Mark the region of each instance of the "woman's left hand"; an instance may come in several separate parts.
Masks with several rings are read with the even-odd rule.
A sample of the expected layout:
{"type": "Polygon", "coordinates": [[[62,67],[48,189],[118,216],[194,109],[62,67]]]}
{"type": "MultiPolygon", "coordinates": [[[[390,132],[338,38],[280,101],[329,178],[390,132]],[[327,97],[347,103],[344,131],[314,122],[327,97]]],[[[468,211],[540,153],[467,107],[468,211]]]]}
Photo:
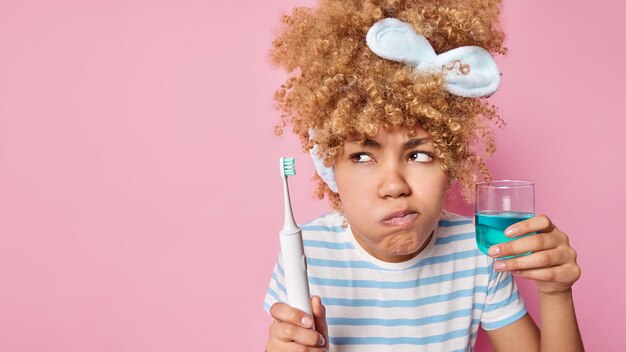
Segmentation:
{"type": "Polygon", "coordinates": [[[517,276],[534,280],[540,292],[549,295],[563,293],[569,291],[574,282],[578,280],[581,274],[580,268],[576,262],[576,251],[570,246],[568,236],[557,228],[546,215],[538,216],[513,224],[505,230],[505,234],[508,238],[536,232],[536,234],[517,239],[513,241],[497,244],[490,247],[488,252],[491,257],[498,258],[532,252],[532,254],[504,260],[497,260],[494,264],[495,271],[509,271],[517,276]]]}

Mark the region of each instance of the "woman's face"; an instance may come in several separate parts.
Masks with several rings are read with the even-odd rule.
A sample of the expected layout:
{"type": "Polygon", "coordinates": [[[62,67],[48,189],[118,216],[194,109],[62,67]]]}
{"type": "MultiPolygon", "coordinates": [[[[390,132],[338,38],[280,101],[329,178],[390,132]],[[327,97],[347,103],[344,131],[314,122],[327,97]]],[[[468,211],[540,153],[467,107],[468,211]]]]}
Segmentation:
{"type": "Polygon", "coordinates": [[[365,250],[378,259],[389,262],[401,262],[416,257],[438,222],[449,183],[447,172],[442,170],[440,160],[435,157],[434,146],[423,129],[417,128],[415,137],[410,138],[403,127],[380,131],[376,137],[360,143],[354,139],[349,139],[345,142],[344,151],[337,159],[334,168],[342,209],[356,239],[365,250]]]}

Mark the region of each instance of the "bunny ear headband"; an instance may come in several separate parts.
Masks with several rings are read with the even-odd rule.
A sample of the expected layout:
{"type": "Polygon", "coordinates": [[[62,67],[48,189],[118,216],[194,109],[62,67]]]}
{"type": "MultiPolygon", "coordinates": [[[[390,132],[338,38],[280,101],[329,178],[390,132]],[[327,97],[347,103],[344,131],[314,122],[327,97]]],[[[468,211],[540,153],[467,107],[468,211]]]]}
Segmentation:
{"type": "MultiPolygon", "coordinates": [[[[491,96],[497,89],[500,82],[500,73],[492,56],[483,48],[476,46],[463,46],[437,55],[427,39],[423,36],[417,34],[409,23],[403,22],[395,18],[385,18],[375,23],[369,30],[366,36],[366,42],[371,51],[383,58],[394,61],[402,62],[414,67],[414,72],[442,72],[444,76],[445,88],[448,92],[458,96],[473,98],[491,96]]],[[[318,146],[314,145],[310,152],[318,174],[326,183],[333,192],[338,193],[333,168],[324,166],[324,161],[318,157],[318,146]]],[[[309,129],[309,138],[313,139],[315,135],[314,129],[309,129]]]]}

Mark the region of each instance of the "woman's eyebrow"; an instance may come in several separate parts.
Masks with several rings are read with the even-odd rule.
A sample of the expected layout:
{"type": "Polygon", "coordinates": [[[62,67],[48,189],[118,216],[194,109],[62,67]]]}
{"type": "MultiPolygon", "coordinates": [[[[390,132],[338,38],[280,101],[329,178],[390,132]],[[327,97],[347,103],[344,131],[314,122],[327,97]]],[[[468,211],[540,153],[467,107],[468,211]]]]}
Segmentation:
{"type": "Polygon", "coordinates": [[[381,144],[378,142],[374,140],[370,139],[366,139],[363,143],[363,146],[375,149],[379,149],[381,148],[381,144]]]}
{"type": "Polygon", "coordinates": [[[429,137],[423,137],[421,138],[417,138],[411,139],[404,144],[404,149],[408,149],[425,144],[429,142],[431,142],[430,141],[429,137]]]}

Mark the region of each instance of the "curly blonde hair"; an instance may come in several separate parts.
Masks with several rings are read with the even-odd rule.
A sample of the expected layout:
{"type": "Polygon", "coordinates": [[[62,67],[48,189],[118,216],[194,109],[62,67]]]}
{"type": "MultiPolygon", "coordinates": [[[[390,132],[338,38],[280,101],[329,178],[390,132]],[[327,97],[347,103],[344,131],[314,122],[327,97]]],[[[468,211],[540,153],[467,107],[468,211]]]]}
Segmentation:
{"type": "MultiPolygon", "coordinates": [[[[445,91],[443,73],[427,72],[417,74],[406,64],[384,59],[375,54],[367,47],[365,39],[368,30],[377,21],[391,16],[411,24],[417,33],[426,37],[438,54],[460,46],[476,45],[494,53],[504,54],[506,50],[503,46],[504,35],[499,23],[500,0],[321,0],[317,8],[296,7],[291,14],[283,16],[281,31],[274,43],[270,55],[275,64],[286,69],[290,76],[274,96],[281,113],[281,124],[275,128],[279,136],[288,124],[300,139],[303,151],[307,152],[316,143],[319,147],[319,156],[325,160],[326,167],[333,165],[349,135],[362,139],[374,137],[380,129],[402,126],[407,129],[409,136],[414,136],[416,126],[423,128],[432,139],[437,157],[442,160],[442,168],[449,173],[452,180],[459,182],[468,200],[478,170],[484,179],[491,179],[483,159],[495,151],[494,135],[485,121],[503,122],[496,114],[496,108],[484,99],[460,97],[445,91]],[[309,127],[317,133],[311,141],[308,132],[309,127]]],[[[320,199],[327,195],[333,209],[341,210],[339,195],[331,191],[316,174],[317,194],[320,199]]]]}

